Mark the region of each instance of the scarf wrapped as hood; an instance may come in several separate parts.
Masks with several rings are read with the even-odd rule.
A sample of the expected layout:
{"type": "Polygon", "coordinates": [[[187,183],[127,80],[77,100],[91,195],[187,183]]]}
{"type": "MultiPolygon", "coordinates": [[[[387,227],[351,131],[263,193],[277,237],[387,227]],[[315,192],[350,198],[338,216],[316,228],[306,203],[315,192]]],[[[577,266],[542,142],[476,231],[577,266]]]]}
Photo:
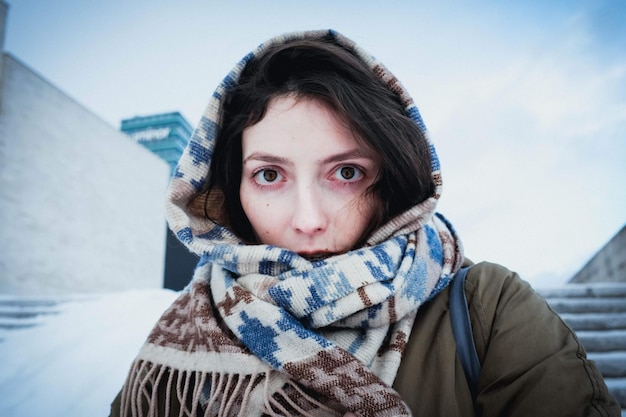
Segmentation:
{"type": "Polygon", "coordinates": [[[284,35],[264,43],[241,61],[217,88],[180,161],[168,191],[167,214],[170,228],[189,249],[200,256],[191,284],[162,316],[135,359],[122,392],[122,415],[170,415],[175,408],[183,415],[226,416],[341,416],[349,410],[360,416],[410,416],[410,410],[392,387],[418,308],[445,288],[463,260],[461,245],[449,223],[435,211],[442,185],[438,160],[416,106],[395,77],[379,62],[348,39],[333,31],[315,31],[284,35]],[[365,63],[406,105],[406,114],[421,128],[429,142],[435,191],[431,197],[396,217],[373,233],[364,247],[322,260],[310,261],[286,249],[265,245],[246,245],[227,228],[196,214],[188,208],[206,182],[219,124],[223,93],[236,82],[242,70],[251,59],[264,53],[269,46],[297,39],[324,37],[342,45],[365,63]]]}

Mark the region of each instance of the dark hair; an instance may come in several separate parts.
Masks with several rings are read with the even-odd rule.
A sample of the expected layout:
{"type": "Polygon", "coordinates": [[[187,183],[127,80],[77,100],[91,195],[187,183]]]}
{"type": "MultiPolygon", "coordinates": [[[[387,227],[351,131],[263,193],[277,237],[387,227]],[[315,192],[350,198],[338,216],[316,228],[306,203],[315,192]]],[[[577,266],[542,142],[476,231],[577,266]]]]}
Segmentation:
{"type": "Polygon", "coordinates": [[[387,86],[374,72],[348,50],[329,39],[299,40],[272,47],[262,56],[252,59],[245,67],[236,86],[225,93],[221,125],[216,142],[205,192],[205,216],[230,227],[235,234],[246,241],[253,243],[257,241],[252,227],[242,207],[239,194],[242,171],[242,134],[244,129],[257,123],[263,118],[271,99],[286,95],[319,101],[337,114],[352,130],[356,138],[380,156],[381,168],[378,177],[368,191],[374,194],[381,208],[359,241],[359,245],[377,228],[395,216],[430,197],[434,191],[428,145],[423,132],[405,113],[401,98],[393,92],[394,85],[387,86]],[[224,204],[214,216],[216,207],[208,207],[215,194],[223,194],[224,204]]]}

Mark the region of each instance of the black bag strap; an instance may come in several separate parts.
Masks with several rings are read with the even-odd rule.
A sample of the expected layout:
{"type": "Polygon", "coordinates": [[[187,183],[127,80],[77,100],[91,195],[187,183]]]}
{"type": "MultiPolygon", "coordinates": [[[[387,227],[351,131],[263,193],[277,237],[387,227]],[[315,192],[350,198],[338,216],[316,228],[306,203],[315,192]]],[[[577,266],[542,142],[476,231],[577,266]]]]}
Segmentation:
{"type": "Polygon", "coordinates": [[[481,366],[474,342],[472,329],[464,287],[465,278],[470,267],[465,267],[458,271],[455,275],[450,285],[449,298],[449,304],[453,333],[457,348],[457,353],[460,360],[474,401],[477,395],[478,381],[481,370],[481,366]]]}

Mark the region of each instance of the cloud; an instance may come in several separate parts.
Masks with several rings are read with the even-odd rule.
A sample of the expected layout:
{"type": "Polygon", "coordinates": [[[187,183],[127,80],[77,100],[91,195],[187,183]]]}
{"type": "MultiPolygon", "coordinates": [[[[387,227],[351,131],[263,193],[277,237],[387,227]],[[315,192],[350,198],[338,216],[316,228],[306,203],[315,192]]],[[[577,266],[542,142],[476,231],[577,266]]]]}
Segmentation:
{"type": "Polygon", "coordinates": [[[459,228],[470,258],[494,260],[515,269],[536,285],[564,282],[588,260],[626,222],[626,192],[623,185],[626,181],[626,148],[623,141],[626,128],[626,60],[607,59],[596,51],[603,47],[592,41],[585,28],[566,20],[555,31],[537,39],[542,43],[529,43],[500,57],[496,62],[455,81],[456,87],[439,96],[430,125],[441,155],[444,172],[444,198],[440,207],[459,228]]]}

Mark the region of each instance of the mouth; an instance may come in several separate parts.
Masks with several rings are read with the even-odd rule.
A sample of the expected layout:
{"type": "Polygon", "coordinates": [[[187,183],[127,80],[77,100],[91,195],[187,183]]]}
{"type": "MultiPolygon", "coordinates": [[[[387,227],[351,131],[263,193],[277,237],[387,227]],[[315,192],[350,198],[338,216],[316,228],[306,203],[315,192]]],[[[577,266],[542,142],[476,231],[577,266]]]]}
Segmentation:
{"type": "Polygon", "coordinates": [[[332,252],[299,252],[298,254],[303,257],[310,261],[316,261],[325,259],[334,255],[336,254],[332,252]]]}

